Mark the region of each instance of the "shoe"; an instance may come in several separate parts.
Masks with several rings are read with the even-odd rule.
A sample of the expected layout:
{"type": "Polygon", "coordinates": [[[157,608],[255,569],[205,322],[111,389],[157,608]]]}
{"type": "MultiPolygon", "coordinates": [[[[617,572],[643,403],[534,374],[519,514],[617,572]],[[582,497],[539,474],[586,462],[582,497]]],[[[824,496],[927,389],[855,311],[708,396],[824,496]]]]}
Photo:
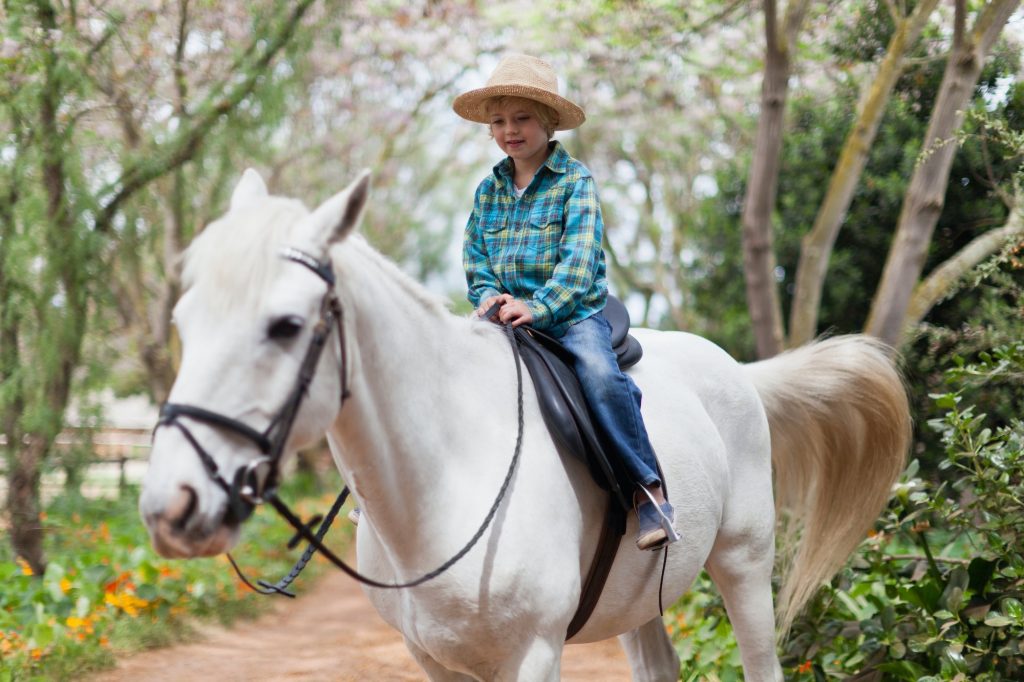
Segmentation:
{"type": "Polygon", "coordinates": [[[359,508],[355,507],[348,512],[347,517],[352,524],[358,526],[361,516],[361,512],[359,508]]]}
{"type": "Polygon", "coordinates": [[[674,528],[675,518],[674,509],[670,503],[666,502],[659,507],[654,502],[644,502],[636,508],[639,524],[639,529],[636,541],[639,550],[656,550],[675,542],[681,537],[674,528]]]}

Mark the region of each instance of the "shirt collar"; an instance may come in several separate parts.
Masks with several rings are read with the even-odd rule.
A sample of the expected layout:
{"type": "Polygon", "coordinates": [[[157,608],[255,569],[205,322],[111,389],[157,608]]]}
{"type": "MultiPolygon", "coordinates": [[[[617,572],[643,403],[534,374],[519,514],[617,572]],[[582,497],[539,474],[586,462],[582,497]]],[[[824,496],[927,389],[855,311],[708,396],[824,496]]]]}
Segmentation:
{"type": "MultiPolygon", "coordinates": [[[[559,141],[554,140],[549,143],[551,151],[548,157],[542,167],[546,167],[553,172],[560,173],[566,173],[569,159],[569,155],[559,141]]],[[[506,157],[493,168],[494,175],[499,178],[511,178],[513,170],[513,162],[511,157],[506,157]]]]}

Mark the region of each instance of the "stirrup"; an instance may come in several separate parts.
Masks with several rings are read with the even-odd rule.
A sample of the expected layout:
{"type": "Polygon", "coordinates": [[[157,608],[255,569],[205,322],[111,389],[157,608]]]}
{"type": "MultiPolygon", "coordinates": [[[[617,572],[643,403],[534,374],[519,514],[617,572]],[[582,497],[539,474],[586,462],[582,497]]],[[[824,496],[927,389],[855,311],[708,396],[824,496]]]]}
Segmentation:
{"type": "Polygon", "coordinates": [[[644,486],[639,486],[648,498],[649,502],[643,502],[635,506],[639,525],[638,535],[636,543],[640,550],[655,550],[678,541],[681,537],[674,527],[674,507],[667,501],[662,505],[658,504],[651,493],[644,486]],[[659,524],[651,528],[651,522],[659,524]],[[642,516],[641,509],[645,512],[642,516]],[[647,518],[649,514],[652,518],[647,518]]]}

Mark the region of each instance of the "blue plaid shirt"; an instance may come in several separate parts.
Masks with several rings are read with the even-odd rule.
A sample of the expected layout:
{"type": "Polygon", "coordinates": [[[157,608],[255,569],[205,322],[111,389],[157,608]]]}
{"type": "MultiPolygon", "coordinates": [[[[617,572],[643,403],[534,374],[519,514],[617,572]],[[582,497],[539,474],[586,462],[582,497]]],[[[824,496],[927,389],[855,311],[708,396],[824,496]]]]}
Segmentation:
{"type": "Polygon", "coordinates": [[[595,182],[588,169],[571,157],[557,141],[551,144],[551,152],[520,199],[514,195],[514,165],[510,156],[501,161],[477,188],[472,213],[466,226],[463,250],[463,261],[468,287],[468,299],[475,306],[488,297],[506,293],[525,302],[533,315],[533,326],[559,338],[571,326],[603,310],[607,295],[606,264],[602,247],[603,223],[595,182]]]}

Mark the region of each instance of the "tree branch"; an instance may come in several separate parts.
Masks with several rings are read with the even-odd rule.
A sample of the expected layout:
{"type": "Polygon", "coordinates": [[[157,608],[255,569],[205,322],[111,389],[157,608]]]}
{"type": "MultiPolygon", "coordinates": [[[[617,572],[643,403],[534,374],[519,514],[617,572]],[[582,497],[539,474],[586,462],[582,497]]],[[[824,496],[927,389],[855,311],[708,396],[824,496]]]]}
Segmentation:
{"type": "Polygon", "coordinates": [[[915,288],[906,314],[906,327],[910,329],[919,325],[932,307],[949,295],[952,289],[968,271],[996,252],[1006,243],[1024,234],[1024,211],[1017,209],[1011,211],[1006,223],[1002,227],[991,230],[975,238],[937,268],[915,288]]]}
{"type": "MultiPolygon", "coordinates": [[[[302,17],[315,0],[300,0],[292,8],[290,15],[265,41],[265,46],[251,65],[232,69],[224,80],[212,89],[199,108],[189,127],[182,130],[168,143],[157,148],[152,156],[132,162],[117,181],[106,187],[99,193],[103,207],[96,221],[96,231],[103,232],[109,230],[113,219],[123,202],[150,182],[180,166],[192,158],[210,131],[218,122],[222,116],[230,113],[252,92],[270,63],[289,41],[302,17]],[[234,74],[241,69],[246,75],[236,82],[234,74]],[[228,83],[234,83],[222,96],[228,83]]],[[[254,54],[263,43],[263,39],[253,41],[245,50],[244,55],[254,54]]]]}

